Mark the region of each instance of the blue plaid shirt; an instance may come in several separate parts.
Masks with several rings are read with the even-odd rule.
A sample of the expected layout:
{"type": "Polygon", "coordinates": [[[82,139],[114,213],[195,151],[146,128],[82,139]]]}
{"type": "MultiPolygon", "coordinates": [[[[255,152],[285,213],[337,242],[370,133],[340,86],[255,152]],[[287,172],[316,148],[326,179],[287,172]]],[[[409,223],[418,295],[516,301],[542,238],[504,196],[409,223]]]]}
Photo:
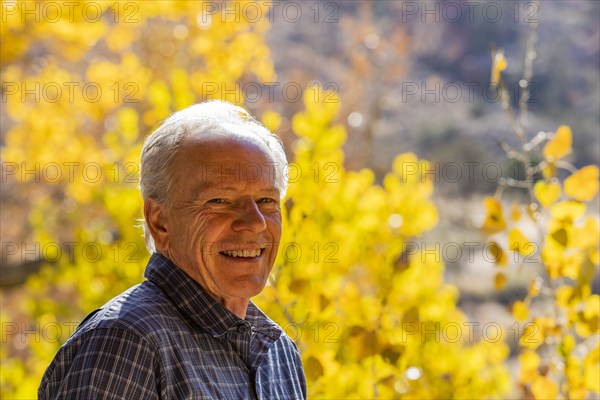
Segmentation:
{"type": "Polygon", "coordinates": [[[44,374],[38,393],[40,399],[119,399],[136,400],[159,399],[306,399],[306,384],[298,351],[293,341],[252,303],[248,306],[246,319],[242,320],[208,295],[197,283],[165,257],[155,253],[150,260],[145,273],[147,280],[116,297],[100,309],[89,315],[61,348],[44,374]]]}

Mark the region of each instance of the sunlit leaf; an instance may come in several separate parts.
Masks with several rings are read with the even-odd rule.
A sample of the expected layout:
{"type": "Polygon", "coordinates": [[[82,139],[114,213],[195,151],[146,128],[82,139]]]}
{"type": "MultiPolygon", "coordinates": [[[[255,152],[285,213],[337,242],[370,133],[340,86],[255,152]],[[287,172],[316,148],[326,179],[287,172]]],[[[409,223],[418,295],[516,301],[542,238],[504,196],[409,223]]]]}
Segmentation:
{"type": "Polygon", "coordinates": [[[531,382],[537,375],[537,369],[540,364],[540,356],[534,351],[528,350],[524,350],[519,356],[519,361],[521,369],[519,379],[522,382],[531,382]]]}
{"type": "Polygon", "coordinates": [[[528,288],[528,292],[530,296],[536,296],[540,293],[543,283],[543,279],[540,277],[536,277],[532,279],[531,280],[528,288]]]}
{"type": "Polygon", "coordinates": [[[273,111],[266,111],[262,116],[262,123],[272,132],[277,132],[277,131],[281,125],[282,120],[280,114],[277,113],[273,111]]]}
{"type": "Polygon", "coordinates": [[[492,61],[491,78],[490,77],[491,84],[498,84],[501,78],[501,72],[507,68],[507,61],[502,50],[495,53],[492,61]]]}
{"type": "Polygon", "coordinates": [[[546,377],[542,376],[536,377],[531,386],[531,390],[536,399],[556,399],[558,395],[559,391],[558,384],[554,381],[546,377]]]}
{"type": "Polygon", "coordinates": [[[525,256],[529,256],[533,254],[536,250],[537,246],[533,243],[517,228],[513,228],[509,233],[508,237],[509,243],[509,249],[516,251],[525,256]]]}
{"type": "Polygon", "coordinates": [[[552,138],[545,146],[543,150],[544,157],[547,161],[552,162],[556,160],[560,159],[571,153],[572,149],[572,133],[571,128],[565,125],[561,125],[556,132],[552,138]]]}
{"type": "Polygon", "coordinates": [[[597,342],[596,346],[586,356],[584,360],[584,374],[585,386],[586,388],[600,394],[600,379],[597,378],[600,376],[600,343],[597,342]]]}
{"type": "Polygon", "coordinates": [[[492,197],[486,197],[484,200],[484,204],[486,208],[487,212],[485,220],[483,224],[482,229],[485,233],[491,234],[499,232],[505,229],[506,225],[506,222],[503,215],[503,209],[501,203],[496,199],[492,197]]]}
{"type": "Polygon", "coordinates": [[[496,290],[502,290],[506,285],[507,279],[505,274],[501,272],[497,272],[494,277],[494,285],[496,290]]]}
{"type": "Polygon", "coordinates": [[[529,315],[529,309],[527,305],[523,302],[521,301],[516,301],[513,305],[512,310],[513,316],[519,321],[526,321],[529,315]]]}
{"type": "Polygon", "coordinates": [[[599,171],[598,167],[594,165],[590,165],[582,168],[571,175],[565,180],[564,184],[565,194],[573,199],[581,201],[588,201],[594,198],[598,192],[599,184],[599,171]]]}
{"type": "Polygon", "coordinates": [[[561,192],[561,187],[559,183],[555,182],[548,182],[542,180],[535,182],[534,188],[534,192],[536,197],[542,206],[548,207],[552,204],[557,201],[560,196],[561,192]]]}
{"type": "Polygon", "coordinates": [[[560,222],[565,223],[572,223],[579,218],[584,214],[586,209],[586,205],[578,202],[572,201],[564,201],[555,204],[550,208],[551,215],[554,219],[560,222]]]}
{"type": "Polygon", "coordinates": [[[511,207],[510,213],[510,217],[512,221],[519,221],[521,217],[522,213],[521,210],[521,206],[519,203],[515,202],[511,207]]]}
{"type": "Polygon", "coordinates": [[[508,261],[506,254],[502,248],[498,243],[493,241],[488,244],[488,251],[489,253],[492,257],[495,264],[499,266],[503,266],[507,265],[508,261]]]}

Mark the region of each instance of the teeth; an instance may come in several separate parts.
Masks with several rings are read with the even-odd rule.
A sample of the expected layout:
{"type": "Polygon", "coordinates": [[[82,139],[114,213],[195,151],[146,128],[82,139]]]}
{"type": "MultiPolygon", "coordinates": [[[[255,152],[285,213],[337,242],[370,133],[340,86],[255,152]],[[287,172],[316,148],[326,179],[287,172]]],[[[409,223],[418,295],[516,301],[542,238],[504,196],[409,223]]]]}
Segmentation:
{"type": "Polygon", "coordinates": [[[261,253],[261,249],[257,249],[253,250],[241,250],[223,251],[222,253],[228,256],[237,257],[244,257],[248,258],[255,257],[259,256],[261,253]]]}

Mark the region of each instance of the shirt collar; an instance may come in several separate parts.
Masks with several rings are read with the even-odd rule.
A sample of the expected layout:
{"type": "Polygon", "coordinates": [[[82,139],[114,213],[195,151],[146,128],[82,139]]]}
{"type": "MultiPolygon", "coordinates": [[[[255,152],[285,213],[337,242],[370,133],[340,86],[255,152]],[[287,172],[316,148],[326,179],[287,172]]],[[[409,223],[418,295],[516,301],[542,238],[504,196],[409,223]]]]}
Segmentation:
{"type": "MultiPolygon", "coordinates": [[[[193,279],[170,260],[158,253],[154,253],[149,260],[144,276],[151,282],[157,285],[186,319],[197,325],[215,337],[224,335],[228,330],[236,328],[243,322],[240,318],[213,298],[193,279]]],[[[247,309],[246,318],[254,331],[264,334],[274,341],[281,336],[281,328],[271,320],[255,305],[250,301],[247,309]]]]}

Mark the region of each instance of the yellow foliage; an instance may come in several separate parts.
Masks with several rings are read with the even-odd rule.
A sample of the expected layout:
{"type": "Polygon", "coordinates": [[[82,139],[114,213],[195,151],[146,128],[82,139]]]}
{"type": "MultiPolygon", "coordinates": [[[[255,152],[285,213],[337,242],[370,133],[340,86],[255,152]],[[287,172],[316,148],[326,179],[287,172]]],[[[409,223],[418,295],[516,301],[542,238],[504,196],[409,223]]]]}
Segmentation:
{"type": "Polygon", "coordinates": [[[529,311],[528,307],[524,302],[520,301],[516,301],[513,305],[513,307],[512,312],[515,318],[519,321],[526,321],[529,315],[529,311]]]}
{"type": "Polygon", "coordinates": [[[598,341],[595,348],[589,352],[586,356],[584,360],[584,367],[585,375],[584,373],[585,386],[586,388],[600,394],[600,379],[597,378],[600,376],[600,344],[598,341]]]}
{"type": "Polygon", "coordinates": [[[594,165],[590,165],[582,168],[574,173],[565,180],[564,185],[566,195],[576,200],[583,201],[588,201],[593,199],[597,194],[599,186],[599,171],[598,167],[594,165]]]}
{"type": "Polygon", "coordinates": [[[561,125],[557,130],[552,138],[545,146],[543,150],[543,154],[545,159],[549,162],[553,162],[557,160],[562,158],[571,153],[572,149],[572,133],[571,128],[565,125],[561,125]]]}
{"type": "Polygon", "coordinates": [[[497,291],[498,290],[502,290],[506,285],[507,279],[505,274],[501,272],[497,272],[494,277],[494,285],[497,291]]]}
{"type": "Polygon", "coordinates": [[[540,357],[535,351],[529,350],[524,350],[519,356],[520,370],[519,377],[519,381],[524,383],[531,382],[538,374],[537,370],[540,364],[540,357]]]}
{"type": "Polygon", "coordinates": [[[506,222],[504,218],[502,205],[498,200],[492,197],[486,197],[484,200],[484,204],[486,208],[487,212],[485,220],[483,224],[482,229],[485,233],[490,234],[500,232],[504,230],[506,226],[506,222]]]}
{"type": "Polygon", "coordinates": [[[269,130],[276,133],[280,126],[282,121],[281,116],[277,113],[273,111],[266,111],[262,116],[261,121],[269,130]]]}
{"type": "MultiPolygon", "coordinates": [[[[256,76],[259,82],[274,80],[274,71],[263,36],[269,25],[266,19],[253,23],[246,20],[227,22],[217,21],[201,28],[197,22],[205,4],[199,1],[172,1],[168,2],[86,2],[75,4],[71,22],[64,7],[62,20],[53,22],[44,17],[32,24],[33,15],[22,19],[22,13],[6,13],[6,23],[0,24],[0,56],[3,81],[14,83],[20,92],[6,96],[6,129],[3,133],[2,160],[40,171],[23,179],[18,175],[11,175],[9,184],[28,194],[22,206],[27,208],[33,240],[44,246],[67,243],[71,246],[49,247],[43,256],[57,262],[45,265],[27,281],[21,308],[4,315],[11,319],[24,314],[30,327],[40,321],[79,322],[85,314],[140,280],[148,257],[136,220],[141,217],[141,200],[137,187],[139,175],[139,158],[143,137],[174,110],[209,97],[214,98],[236,86],[240,78],[256,76]],[[199,55],[190,49],[199,37],[210,44],[211,52],[199,55]],[[90,13],[100,7],[101,16],[93,23],[82,17],[82,7],[89,6],[90,13]],[[206,96],[205,82],[218,82],[219,92],[206,96]],[[199,74],[208,79],[198,82],[191,78],[199,74]]],[[[1,343],[0,398],[35,398],[41,375],[67,334],[66,328],[58,341],[30,343],[16,351],[9,341],[1,343]]],[[[17,9],[39,7],[43,2],[10,1],[17,9]]],[[[322,247],[321,254],[331,249],[322,247]]]]}
{"type": "MultiPolygon", "coordinates": [[[[532,152],[541,146],[537,138],[544,137],[543,133],[525,145],[522,150],[507,151],[507,155],[531,166],[532,171],[541,171],[543,178],[534,183],[529,179],[503,181],[494,198],[485,198],[484,203],[487,213],[482,229],[487,234],[507,233],[508,248],[526,257],[533,255],[539,247],[544,270],[530,281],[526,298],[513,302],[512,313],[517,321],[526,321],[519,338],[520,381],[524,397],[540,399],[571,398],[589,398],[592,391],[599,393],[600,371],[598,357],[599,348],[590,351],[589,344],[597,341],[600,319],[600,296],[591,294],[591,286],[598,271],[600,232],[597,218],[589,216],[582,221],[586,212],[597,212],[593,206],[590,211],[586,203],[596,198],[599,187],[598,178],[600,174],[597,166],[591,165],[574,172],[563,181],[558,171],[563,168],[571,170],[573,166],[562,160],[572,152],[572,132],[569,126],[561,125],[543,147],[541,156],[532,152]],[[519,228],[507,225],[503,215],[501,199],[506,187],[524,188],[530,197],[524,205],[530,217],[529,223],[533,223],[542,236],[537,244],[530,241],[519,228]]],[[[493,52],[492,83],[501,81],[501,71],[506,68],[503,52],[493,52]]],[[[518,203],[511,206],[510,221],[515,222],[520,220],[518,203]]],[[[502,288],[506,283],[500,272],[493,277],[496,288],[502,288]]],[[[514,127],[514,133],[522,140],[528,137],[520,125],[514,127]]],[[[515,120],[506,98],[503,106],[515,120]]],[[[519,112],[528,111],[526,105],[519,112]]]]}
{"type": "Polygon", "coordinates": [[[489,248],[488,253],[492,256],[494,261],[496,265],[501,266],[506,266],[508,262],[508,258],[507,258],[506,254],[500,245],[496,242],[490,242],[489,244],[489,248]]]}
{"type": "Polygon", "coordinates": [[[533,381],[531,388],[532,393],[536,399],[555,399],[558,397],[559,389],[558,384],[554,381],[544,376],[537,376],[533,381]]]}
{"type": "Polygon", "coordinates": [[[508,64],[503,52],[504,51],[499,51],[494,54],[492,62],[491,76],[490,80],[491,84],[499,84],[501,77],[501,72],[505,70],[508,64]]]}
{"type": "Polygon", "coordinates": [[[430,200],[432,184],[427,175],[427,164],[411,153],[401,154],[394,161],[391,172],[384,177],[382,186],[376,185],[372,170],[345,171],[341,149],[346,132],[334,122],[339,105],[334,107],[313,102],[326,97],[308,92],[305,98],[307,110],[294,116],[292,126],[299,139],[294,153],[298,179],[288,188],[289,209],[285,209],[283,243],[284,250],[277,259],[272,287],[255,300],[282,325],[299,322],[305,326],[327,326],[331,341],[302,340],[298,342],[307,370],[311,398],[391,398],[401,396],[405,398],[446,398],[453,394],[474,397],[505,394],[510,381],[505,369],[498,364],[509,354],[502,343],[475,343],[468,341],[464,315],[456,308],[457,290],[443,282],[443,266],[440,255],[428,249],[416,248],[411,240],[437,224],[437,210],[430,200]]]}
{"type": "Polygon", "coordinates": [[[586,205],[585,204],[573,201],[564,201],[554,204],[550,209],[550,213],[553,219],[561,223],[571,224],[585,213],[586,209],[586,205]]]}
{"type": "Polygon", "coordinates": [[[519,221],[521,217],[522,214],[521,209],[521,205],[518,203],[516,202],[515,201],[511,207],[510,214],[510,219],[513,221],[519,221]]]}
{"type": "Polygon", "coordinates": [[[561,187],[559,183],[555,182],[548,182],[541,180],[536,182],[533,189],[536,197],[542,206],[548,207],[558,200],[560,196],[561,192],[561,187]]]}
{"type": "Polygon", "coordinates": [[[535,252],[536,248],[535,244],[528,239],[518,228],[512,228],[508,235],[509,245],[509,249],[516,251],[525,256],[529,256],[535,252]]]}

